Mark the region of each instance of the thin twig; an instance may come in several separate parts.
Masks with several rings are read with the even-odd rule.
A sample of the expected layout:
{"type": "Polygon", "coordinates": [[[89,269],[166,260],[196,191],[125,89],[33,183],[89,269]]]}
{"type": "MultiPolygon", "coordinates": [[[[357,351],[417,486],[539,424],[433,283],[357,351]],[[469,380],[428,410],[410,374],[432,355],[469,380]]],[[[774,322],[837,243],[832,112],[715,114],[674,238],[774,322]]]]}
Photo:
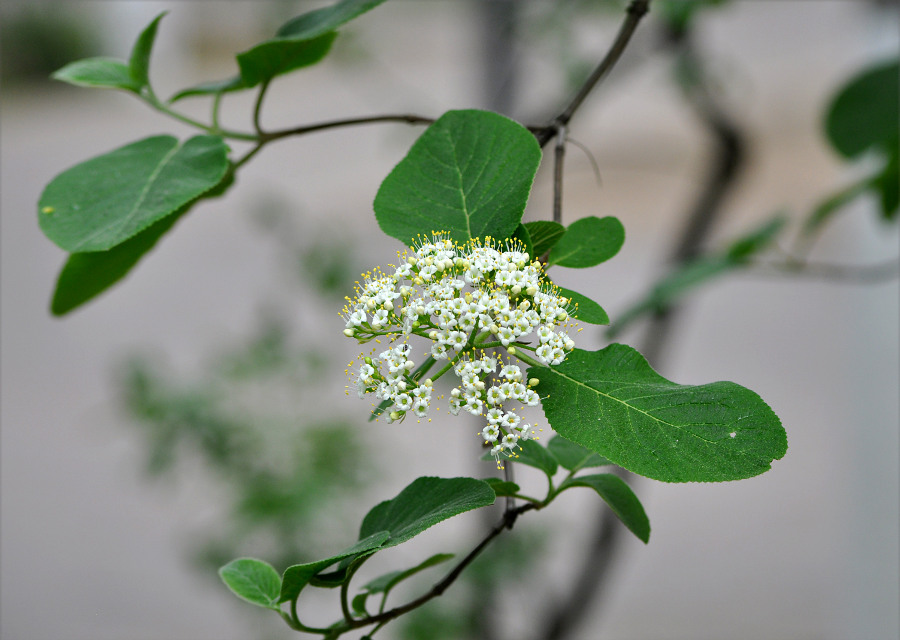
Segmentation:
{"type": "Polygon", "coordinates": [[[626,16],[612,45],[604,57],[568,104],[550,123],[535,131],[536,138],[542,147],[556,135],[560,127],[567,125],[582,103],[591,92],[612,69],[618,61],[624,51],[641,19],[648,11],[650,0],[632,0],[626,10],[626,16]]]}
{"type": "Polygon", "coordinates": [[[310,125],[306,125],[289,129],[280,130],[266,133],[262,137],[266,142],[286,137],[305,134],[323,130],[342,127],[387,122],[401,122],[409,124],[432,124],[436,119],[413,114],[390,114],[386,115],[373,116],[327,121],[310,125]]]}
{"type": "Polygon", "coordinates": [[[865,265],[844,265],[831,263],[787,260],[779,261],[755,261],[750,264],[751,269],[760,274],[776,275],[780,276],[789,275],[817,278],[829,281],[849,283],[861,283],[865,284],[890,280],[900,277],[900,257],[873,264],[865,265]]]}
{"type": "Polygon", "coordinates": [[[562,225],[562,197],[565,148],[567,140],[567,129],[564,124],[559,126],[554,154],[553,213],[553,221],[562,225]]]}
{"type": "Polygon", "coordinates": [[[472,551],[444,578],[433,586],[430,591],[404,605],[397,607],[386,612],[363,618],[356,619],[347,624],[349,628],[359,628],[391,620],[417,608],[441,594],[452,585],[468,565],[472,563],[489,544],[506,529],[512,529],[518,517],[525,512],[539,508],[535,503],[527,503],[510,511],[506,511],[501,519],[472,551]]]}

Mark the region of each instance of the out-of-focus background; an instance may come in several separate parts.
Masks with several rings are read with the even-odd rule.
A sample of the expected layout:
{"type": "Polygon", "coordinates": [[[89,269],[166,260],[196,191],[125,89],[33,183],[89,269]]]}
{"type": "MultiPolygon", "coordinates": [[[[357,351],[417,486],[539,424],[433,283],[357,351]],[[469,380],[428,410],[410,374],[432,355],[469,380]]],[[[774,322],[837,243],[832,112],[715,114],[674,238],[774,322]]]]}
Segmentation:
{"type": "MultiPolygon", "coordinates": [[[[392,123],[322,133],[273,144],[248,165],[227,197],[203,204],[176,227],[121,285],[64,319],[51,318],[47,305],[65,254],[39,233],[35,202],[52,176],[89,157],[157,132],[188,136],[190,129],[150,111],[126,94],[53,84],[46,73],[72,59],[100,54],[125,58],[135,36],[159,11],[169,11],[160,28],[150,74],[160,95],[235,72],[232,55],[271,35],[281,22],[318,4],[299,2],[50,2],[6,0],[2,6],[2,201],[2,573],[0,636],[9,640],[287,638],[288,629],[233,598],[217,580],[214,567],[236,555],[258,555],[279,567],[347,546],[368,506],[394,495],[417,475],[491,475],[466,424],[368,424],[366,403],[344,396],[343,367],[358,351],[342,334],[337,311],[360,269],[389,262],[398,246],[378,231],[370,206],[379,184],[422,129],[392,123]]],[[[898,636],[898,280],[864,284],[742,274],[718,281],[690,298],[661,364],[662,374],[683,384],[731,379],[758,392],[781,416],[789,437],[788,455],[760,478],[717,485],[635,484],[654,527],[650,545],[624,540],[606,591],[574,638],[876,640],[898,636]]],[[[527,123],[539,123],[559,107],[609,43],[622,16],[618,3],[518,2],[516,31],[507,38],[484,2],[393,0],[344,28],[327,61],[274,82],[262,119],[271,128],[367,114],[412,112],[433,116],[456,107],[496,107],[527,123]],[[514,68],[490,69],[498,40],[511,48],[514,68]]],[[[799,216],[866,169],[840,161],[820,132],[824,105],[836,89],[863,66],[898,53],[898,6],[874,1],[785,1],[732,1],[702,15],[694,34],[722,102],[748,139],[749,158],[708,243],[713,246],[783,210],[799,216]]],[[[709,161],[708,135],[680,96],[652,14],[612,76],[576,116],[569,131],[597,160],[601,181],[577,147],[567,155],[563,218],[615,215],[625,224],[628,239],[620,256],[588,273],[560,268],[556,280],[593,296],[615,317],[662,273],[663,262],[709,161]]],[[[564,594],[597,498],[568,494],[550,511],[520,521],[513,536],[526,541],[481,571],[502,579],[487,592],[463,584],[503,637],[532,638],[533,616],[564,594]],[[518,572],[531,556],[546,558],[537,577],[518,572]]],[[[826,232],[813,254],[820,261],[871,265],[897,255],[897,229],[878,220],[873,202],[859,201],[826,232]]],[[[385,570],[437,551],[463,552],[485,522],[473,516],[440,526],[386,560],[385,570]]],[[[444,637],[454,618],[434,615],[415,627],[387,627],[385,637],[444,637]]],[[[545,161],[526,215],[533,220],[550,216],[551,186],[545,161]]],[[[224,123],[247,129],[252,95],[226,97],[224,123]]],[[[208,103],[194,98],[182,106],[202,119],[208,103]]],[[[587,347],[604,345],[603,333],[586,328],[587,347]]],[[[517,471],[523,485],[541,487],[526,469],[517,471]]],[[[642,326],[621,338],[638,344],[642,326]]]]}

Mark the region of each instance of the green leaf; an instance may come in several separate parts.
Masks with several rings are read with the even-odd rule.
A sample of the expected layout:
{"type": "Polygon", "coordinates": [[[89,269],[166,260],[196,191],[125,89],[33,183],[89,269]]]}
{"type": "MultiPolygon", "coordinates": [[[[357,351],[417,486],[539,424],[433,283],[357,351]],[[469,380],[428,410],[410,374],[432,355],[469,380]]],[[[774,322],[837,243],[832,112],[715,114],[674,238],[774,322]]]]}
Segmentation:
{"type": "Polygon", "coordinates": [[[524,224],[529,232],[534,246],[534,256],[539,257],[551,250],[562,237],[565,233],[565,227],[557,222],[547,221],[532,221],[524,224]]]}
{"type": "Polygon", "coordinates": [[[372,580],[362,587],[368,594],[384,593],[386,595],[399,583],[420,572],[448,561],[454,558],[454,554],[435,554],[414,567],[401,571],[390,572],[372,580]]]}
{"type": "Polygon", "coordinates": [[[378,224],[385,233],[409,245],[419,236],[445,230],[458,243],[485,236],[502,239],[510,236],[519,224],[541,156],[541,151],[533,135],[519,124],[500,115],[486,111],[465,110],[447,112],[428,128],[413,145],[406,156],[384,180],[375,198],[374,207],[378,224]]]}
{"type": "Polygon", "coordinates": [[[276,36],[284,38],[310,39],[334,30],[340,26],[382,4],[386,0],[343,0],[333,5],[315,10],[293,18],[279,28],[276,36]]]}
{"type": "Polygon", "coordinates": [[[275,77],[318,62],[326,56],[336,36],[336,32],[331,32],[312,39],[299,39],[277,38],[263,42],[244,52],[237,55],[242,87],[250,88],[275,77]]]}
{"type": "Polygon", "coordinates": [[[112,286],[124,277],[174,224],[182,216],[180,212],[162,219],[123,243],[106,251],[71,254],[59,275],[51,304],[51,312],[57,316],[62,316],[82,305],[112,286]]]}
{"type": "Polygon", "coordinates": [[[276,570],[266,562],[251,558],[241,558],[233,561],[219,569],[219,574],[222,580],[235,595],[252,604],[279,611],[278,600],[281,589],[281,580],[276,570]]]}
{"type": "Polygon", "coordinates": [[[830,104],[826,116],[825,129],[830,141],[837,151],[846,157],[853,158],[873,147],[879,147],[889,151],[896,146],[900,130],[900,63],[896,58],[866,68],[841,88],[830,104]]]}
{"type": "Polygon", "coordinates": [[[249,88],[244,83],[240,76],[233,76],[233,77],[222,80],[203,83],[181,90],[174,94],[168,101],[171,104],[184,98],[195,96],[213,95],[241,90],[249,88]]]}
{"type": "Polygon", "coordinates": [[[380,530],[372,533],[338,554],[328,558],[303,564],[294,565],[286,569],[282,577],[281,592],[277,602],[281,603],[295,599],[314,576],[330,566],[346,558],[368,554],[380,548],[391,537],[388,531],[380,530]]]}
{"type": "Polygon", "coordinates": [[[577,304],[577,309],[570,314],[570,316],[580,321],[592,324],[605,325],[609,324],[610,320],[604,309],[597,303],[583,295],[572,290],[557,286],[560,295],[570,299],[571,303],[577,304]]]}
{"type": "Polygon", "coordinates": [[[380,531],[390,531],[390,537],[382,548],[395,546],[415,536],[441,521],[473,509],[493,504],[496,496],[488,484],[480,480],[465,477],[448,479],[433,477],[419,477],[394,498],[376,505],[364,518],[360,531],[360,540],[380,531]]]}
{"type": "Polygon", "coordinates": [[[132,79],[140,86],[149,86],[149,73],[150,59],[160,20],[165,16],[167,12],[162,12],[142,31],[134,45],[129,60],[129,73],[132,79]]]}
{"type": "MultiPolygon", "coordinates": [[[[557,472],[558,466],[556,459],[542,446],[533,440],[519,440],[519,447],[515,452],[511,460],[515,462],[536,468],[544,472],[550,478],[557,472]]],[[[488,461],[494,461],[493,456],[488,452],[481,457],[481,460],[488,461]]]]}
{"type": "Polygon", "coordinates": [[[560,487],[560,491],[573,487],[586,487],[594,489],[629,530],[645,543],[649,543],[650,525],[647,516],[638,498],[627,484],[618,476],[611,474],[598,474],[574,477],[568,480],[560,487]]]}
{"type": "Polygon", "coordinates": [[[838,213],[858,197],[866,193],[871,186],[872,178],[868,177],[845,188],[827,197],[816,205],[803,224],[802,232],[807,236],[817,231],[834,217],[838,213]]]}
{"type": "Polygon", "coordinates": [[[150,137],[89,160],[65,171],[51,181],[42,194],[39,203],[39,223],[46,236],[62,248],[73,253],[108,250],[141,232],[219,184],[228,170],[227,148],[220,136],[194,136],[182,144],[172,136],[150,137]]]}
{"type": "Polygon", "coordinates": [[[557,460],[541,445],[533,440],[519,440],[519,447],[513,459],[515,462],[527,465],[539,469],[545,473],[548,477],[552,477],[556,472],[558,468],[557,460]]]}
{"type": "Polygon", "coordinates": [[[512,238],[521,242],[523,248],[525,253],[532,257],[535,257],[532,240],[531,239],[530,234],[525,224],[519,223],[513,233],[512,238]]]}
{"type": "Polygon", "coordinates": [[[895,219],[900,208],[900,149],[895,147],[888,160],[882,172],[871,181],[871,185],[879,194],[881,213],[885,220],[891,220],[895,219]]]}
{"type": "Polygon", "coordinates": [[[541,395],[544,412],[552,428],[562,436],[599,454],[635,473],[666,482],[735,480],[755,476],[769,469],[773,460],[780,459],[787,450],[786,434],[778,418],[757,394],[729,381],[696,386],[680,385],[660,377],[637,351],[624,345],[613,344],[597,353],[574,349],[562,364],[554,367],[531,367],[527,375],[541,380],[536,390],[541,395]]]}
{"type": "Polygon", "coordinates": [[[102,57],[96,57],[76,61],[66,65],[51,75],[53,79],[65,82],[73,85],[91,88],[106,88],[121,89],[138,93],[142,86],[131,77],[128,66],[120,60],[102,57]]]}
{"type": "Polygon", "coordinates": [[[561,466],[570,471],[575,471],[585,468],[612,465],[612,462],[588,449],[557,435],[549,441],[547,447],[549,452],[554,456],[561,466]]]}
{"type": "Polygon", "coordinates": [[[583,268],[597,265],[613,257],[621,248],[625,239],[625,230],[620,221],[613,217],[598,218],[591,216],[577,220],[567,227],[565,234],[556,243],[549,255],[548,264],[574,268],[583,268]]]}
{"type": "MultiPolygon", "coordinates": [[[[499,478],[493,477],[485,478],[482,480],[489,484],[497,497],[513,496],[518,493],[520,489],[519,485],[512,482],[505,481],[499,478]]],[[[493,460],[489,453],[486,457],[481,458],[493,460]]]]}

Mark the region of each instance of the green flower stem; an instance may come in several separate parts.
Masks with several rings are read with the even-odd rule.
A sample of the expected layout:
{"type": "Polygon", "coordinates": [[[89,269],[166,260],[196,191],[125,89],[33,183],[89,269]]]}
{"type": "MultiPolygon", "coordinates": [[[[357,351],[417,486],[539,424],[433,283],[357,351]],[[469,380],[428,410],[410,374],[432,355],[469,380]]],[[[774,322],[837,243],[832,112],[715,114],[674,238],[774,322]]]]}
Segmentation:
{"type": "Polygon", "coordinates": [[[261,116],[262,104],[271,80],[266,80],[261,85],[255,102],[253,114],[253,127],[260,139],[264,138],[265,134],[261,126],[261,116]]]}
{"type": "Polygon", "coordinates": [[[520,360],[531,366],[540,367],[544,367],[545,365],[533,358],[521,352],[519,348],[529,348],[524,345],[515,345],[516,349],[513,355],[520,360]]]}
{"type": "Polygon", "coordinates": [[[262,142],[262,139],[256,134],[244,133],[226,129],[222,129],[216,126],[210,126],[174,110],[158,99],[154,92],[148,87],[147,91],[139,95],[149,106],[181,122],[202,130],[212,135],[219,135],[226,138],[255,142],[262,142]]]}
{"type": "Polygon", "coordinates": [[[291,600],[290,609],[290,616],[281,611],[282,616],[290,627],[296,630],[317,634],[325,634],[330,633],[331,630],[326,628],[320,628],[305,626],[299,619],[297,613],[297,603],[299,595],[291,600]]]}

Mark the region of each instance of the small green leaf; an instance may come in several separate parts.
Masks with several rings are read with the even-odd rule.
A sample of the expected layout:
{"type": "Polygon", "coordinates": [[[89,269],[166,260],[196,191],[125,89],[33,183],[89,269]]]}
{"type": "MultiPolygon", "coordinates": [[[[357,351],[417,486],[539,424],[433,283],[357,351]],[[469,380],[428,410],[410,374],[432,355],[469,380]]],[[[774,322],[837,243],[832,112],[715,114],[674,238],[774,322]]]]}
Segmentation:
{"type": "Polygon", "coordinates": [[[580,321],[592,324],[603,325],[609,324],[610,320],[604,309],[597,303],[583,295],[572,290],[557,286],[560,295],[570,299],[570,302],[578,306],[570,315],[574,318],[580,321]]]}
{"type": "Polygon", "coordinates": [[[203,83],[181,90],[172,96],[168,102],[171,104],[186,97],[212,95],[242,90],[249,88],[243,82],[241,76],[233,76],[233,77],[222,80],[203,83]]]}
{"type": "Polygon", "coordinates": [[[561,466],[570,471],[576,471],[584,468],[613,465],[613,463],[599,455],[588,449],[557,435],[552,438],[548,443],[547,447],[549,451],[557,460],[561,466]]]}
{"type": "Polygon", "coordinates": [[[539,257],[551,250],[565,233],[565,227],[557,222],[547,221],[534,221],[532,222],[524,223],[531,236],[534,247],[534,253],[535,257],[539,257]]]}
{"type": "Polygon", "coordinates": [[[55,72],[50,76],[54,79],[78,86],[93,88],[106,88],[121,89],[134,92],[139,92],[142,85],[133,80],[125,63],[116,59],[100,57],[95,57],[76,61],[68,64],[55,72]]]}
{"type": "Polygon", "coordinates": [[[888,151],[895,147],[900,133],[900,63],[895,58],[866,68],[841,88],[830,104],[827,112],[825,126],[828,137],[834,148],[847,158],[855,157],[875,146],[888,151]]]}
{"type": "Polygon", "coordinates": [[[771,462],[781,458],[787,450],[786,434],[778,418],[756,393],[730,382],[717,382],[698,386],[680,385],[660,377],[637,351],[624,345],[614,344],[593,353],[574,348],[562,364],[552,367],[530,367],[527,375],[541,380],[536,389],[542,398],[544,412],[552,428],[562,436],[593,451],[632,472],[666,482],[723,481],[753,477],[771,468],[771,462]]]}
{"type": "Polygon", "coordinates": [[[465,477],[448,479],[433,477],[419,477],[394,498],[380,503],[367,514],[362,523],[360,531],[361,540],[379,531],[390,531],[390,538],[382,547],[387,548],[400,544],[442,521],[470,510],[493,504],[496,496],[488,484],[480,480],[465,477]]]}
{"type": "Polygon", "coordinates": [[[565,234],[556,243],[549,255],[548,265],[556,265],[573,268],[583,268],[597,265],[613,257],[621,248],[625,239],[625,230],[618,218],[610,217],[599,218],[591,216],[577,220],[567,227],[565,234]]]}
{"type": "MultiPolygon", "coordinates": [[[[520,488],[517,484],[494,477],[483,478],[483,481],[489,484],[497,497],[513,496],[519,492],[520,488]]],[[[483,457],[482,459],[494,459],[487,453],[487,458],[483,457]]]]}
{"type": "Polygon", "coordinates": [[[305,13],[290,20],[279,28],[277,36],[282,38],[311,39],[331,31],[365,13],[386,1],[384,0],[343,0],[333,5],[305,13]]]}
{"type": "Polygon", "coordinates": [[[141,87],[149,85],[149,73],[150,59],[160,20],[165,16],[167,12],[162,12],[142,31],[134,45],[129,60],[129,73],[132,79],[141,87]]]}
{"type": "Polygon", "coordinates": [[[879,194],[879,199],[882,216],[886,220],[892,220],[897,217],[898,209],[900,209],[900,149],[895,148],[891,154],[882,172],[871,181],[871,185],[879,194]]]}
{"type": "Polygon", "coordinates": [[[509,238],[519,224],[541,156],[541,151],[533,135],[521,125],[498,114],[486,111],[465,110],[446,112],[420,136],[406,155],[384,180],[375,198],[374,207],[378,224],[385,233],[410,246],[418,236],[444,230],[458,243],[485,236],[501,239],[509,238]]]}
{"type": "Polygon", "coordinates": [[[629,530],[633,532],[643,543],[648,543],[650,534],[650,524],[642,505],[637,497],[628,485],[618,476],[611,474],[598,474],[574,477],[568,480],[560,487],[560,491],[573,487],[586,487],[594,489],[629,530]]]}
{"type": "Polygon", "coordinates": [[[524,252],[533,258],[536,257],[534,253],[532,240],[527,228],[524,224],[520,223],[513,233],[512,238],[521,242],[524,252]]]}
{"type": "Polygon", "coordinates": [[[222,580],[235,595],[252,604],[279,611],[278,600],[281,589],[281,580],[276,570],[266,562],[251,558],[241,558],[233,561],[219,569],[219,574],[222,580]]]}
{"type": "Polygon", "coordinates": [[[331,32],[312,39],[295,39],[277,38],[263,42],[236,56],[240,72],[241,83],[243,87],[249,88],[280,75],[317,63],[326,56],[336,36],[336,32],[331,32]]]}
{"type": "Polygon", "coordinates": [[[386,595],[399,583],[415,575],[420,572],[448,561],[454,558],[454,554],[435,554],[414,567],[403,571],[396,571],[385,574],[374,579],[362,587],[368,594],[384,593],[386,595]]]}
{"type": "Polygon", "coordinates": [[[541,470],[550,478],[556,473],[558,466],[556,459],[541,445],[533,440],[520,440],[518,444],[520,448],[516,451],[516,455],[513,460],[518,463],[524,464],[541,470]]]}
{"type": "MultiPolygon", "coordinates": [[[[519,448],[514,451],[514,456],[510,459],[514,462],[519,463],[536,468],[544,472],[550,478],[557,472],[558,466],[556,459],[542,446],[533,440],[520,440],[518,444],[519,448]]],[[[482,460],[489,461],[495,460],[490,453],[486,453],[481,458],[482,460]]]]}
{"type": "Polygon", "coordinates": [[[226,145],[220,136],[194,136],[182,144],[172,136],[150,137],[89,160],[64,171],[47,185],[39,201],[39,223],[46,236],[62,248],[73,253],[108,250],[136,235],[218,185],[229,167],[226,145]]]}
{"type": "Polygon", "coordinates": [[[726,257],[730,260],[736,262],[745,261],[749,258],[768,248],[773,242],[781,231],[787,226],[788,220],[786,216],[779,214],[768,220],[756,228],[732,241],[726,251],[726,257]]]}
{"type": "Polygon", "coordinates": [[[281,603],[295,599],[314,576],[335,563],[350,557],[368,554],[380,548],[390,538],[389,531],[383,530],[374,532],[338,554],[334,556],[320,560],[288,567],[283,574],[280,595],[277,602],[281,603]]]}
{"type": "Polygon", "coordinates": [[[367,592],[363,592],[356,595],[351,601],[351,608],[356,615],[367,616],[369,615],[366,608],[366,602],[370,594],[367,592]]]}
{"type": "Polygon", "coordinates": [[[828,196],[816,205],[804,222],[802,231],[806,236],[816,232],[855,199],[866,193],[871,186],[872,178],[870,177],[863,180],[856,182],[845,188],[828,196]]]}

